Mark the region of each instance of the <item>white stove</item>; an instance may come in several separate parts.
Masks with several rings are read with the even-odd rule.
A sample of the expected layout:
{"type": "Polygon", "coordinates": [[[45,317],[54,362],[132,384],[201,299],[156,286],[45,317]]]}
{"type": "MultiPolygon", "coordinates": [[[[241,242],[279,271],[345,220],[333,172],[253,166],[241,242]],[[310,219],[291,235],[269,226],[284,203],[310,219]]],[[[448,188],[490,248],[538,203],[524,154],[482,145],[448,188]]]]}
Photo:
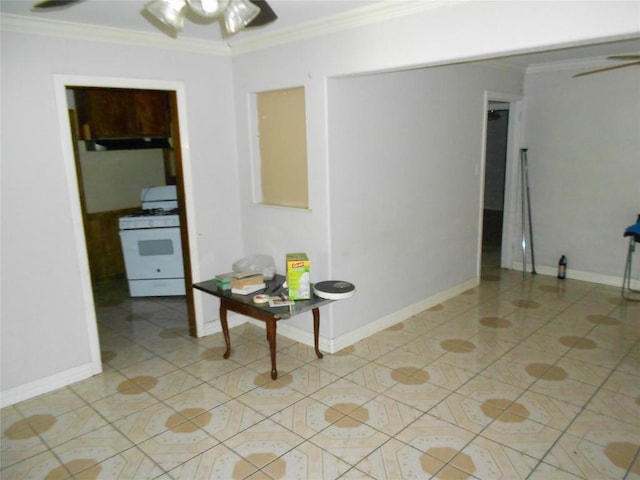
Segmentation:
{"type": "Polygon", "coordinates": [[[155,209],[145,210],[141,210],[120,218],[119,221],[119,226],[120,230],[140,229],[150,228],[179,227],[180,223],[179,216],[176,208],[171,210],[155,209]]]}
{"type": "Polygon", "coordinates": [[[175,185],[169,185],[144,188],[141,192],[141,209],[138,211],[125,216],[119,219],[119,226],[121,230],[170,227],[178,227],[180,224],[178,210],[177,193],[175,185]]]}
{"type": "Polygon", "coordinates": [[[168,296],[185,294],[184,274],[176,187],[172,185],[144,188],[141,193],[142,209],[119,219],[120,234],[130,292],[131,296],[168,296]]]}

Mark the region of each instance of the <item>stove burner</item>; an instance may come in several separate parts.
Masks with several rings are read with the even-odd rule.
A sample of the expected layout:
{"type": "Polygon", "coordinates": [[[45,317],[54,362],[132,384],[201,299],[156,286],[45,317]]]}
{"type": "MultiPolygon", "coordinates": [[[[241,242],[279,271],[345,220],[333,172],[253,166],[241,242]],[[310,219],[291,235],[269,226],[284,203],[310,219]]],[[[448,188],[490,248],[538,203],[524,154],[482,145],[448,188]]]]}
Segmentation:
{"type": "Polygon", "coordinates": [[[137,217],[158,216],[172,215],[176,215],[180,212],[178,208],[167,210],[160,208],[155,208],[151,209],[142,209],[130,214],[125,216],[131,218],[137,217]]]}

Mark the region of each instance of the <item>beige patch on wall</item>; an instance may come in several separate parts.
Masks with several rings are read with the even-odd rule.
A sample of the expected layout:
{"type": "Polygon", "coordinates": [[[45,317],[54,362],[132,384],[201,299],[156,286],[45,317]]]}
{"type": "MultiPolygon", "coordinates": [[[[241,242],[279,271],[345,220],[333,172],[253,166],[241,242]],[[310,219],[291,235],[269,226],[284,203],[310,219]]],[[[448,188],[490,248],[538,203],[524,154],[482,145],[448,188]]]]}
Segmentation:
{"type": "Polygon", "coordinates": [[[304,87],[293,88],[259,93],[257,95],[257,106],[261,173],[262,203],[266,204],[302,208],[308,208],[307,153],[306,130],[305,95],[304,87]]]}

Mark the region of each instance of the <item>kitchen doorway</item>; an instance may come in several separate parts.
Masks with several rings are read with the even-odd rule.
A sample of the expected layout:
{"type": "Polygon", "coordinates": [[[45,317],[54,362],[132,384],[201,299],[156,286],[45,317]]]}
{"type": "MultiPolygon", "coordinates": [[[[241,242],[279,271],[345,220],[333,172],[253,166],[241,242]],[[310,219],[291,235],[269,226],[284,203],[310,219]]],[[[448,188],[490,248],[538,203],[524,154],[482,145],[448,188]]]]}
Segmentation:
{"type": "MultiPolygon", "coordinates": [[[[184,183],[182,177],[182,157],[180,149],[170,147],[180,134],[175,91],[87,87],[75,86],[67,89],[78,184],[85,236],[94,293],[98,284],[117,285],[130,277],[124,267],[125,260],[120,240],[118,218],[140,212],[140,192],[151,186],[171,185],[176,194],[181,227],[187,221],[184,203],[184,183]],[[113,201],[122,202],[117,209],[113,205],[113,201]],[[96,204],[91,212],[88,205],[92,203],[96,204]]],[[[166,257],[157,257],[162,265],[170,261],[183,271],[183,264],[189,260],[189,245],[181,238],[184,228],[175,229],[177,251],[166,257]]],[[[171,289],[190,293],[191,279],[185,275],[180,287],[171,289]]],[[[195,327],[189,315],[189,331],[195,337],[195,327]]],[[[147,229],[140,232],[163,232],[167,229],[147,229]]],[[[149,286],[162,280],[149,280],[149,286]]]]}
{"type": "MultiPolygon", "coordinates": [[[[175,155],[175,180],[180,207],[181,233],[185,275],[185,285],[191,285],[193,273],[190,245],[194,242],[187,220],[189,216],[185,205],[192,204],[190,184],[191,175],[188,146],[182,142],[181,133],[186,132],[186,97],[184,84],[180,82],[102,77],[93,77],[54,75],[54,79],[61,129],[63,154],[72,209],[71,214],[78,251],[78,257],[81,273],[81,280],[89,338],[89,344],[94,372],[99,373],[102,369],[102,364],[97,322],[96,305],[87,255],[87,248],[83,215],[83,194],[78,170],[75,159],[75,137],[78,132],[74,128],[69,115],[68,89],[76,87],[94,88],[153,90],[167,91],[169,97],[170,125],[175,155]]],[[[203,327],[197,325],[193,293],[191,288],[186,288],[186,304],[189,334],[196,337],[203,327]]]]}

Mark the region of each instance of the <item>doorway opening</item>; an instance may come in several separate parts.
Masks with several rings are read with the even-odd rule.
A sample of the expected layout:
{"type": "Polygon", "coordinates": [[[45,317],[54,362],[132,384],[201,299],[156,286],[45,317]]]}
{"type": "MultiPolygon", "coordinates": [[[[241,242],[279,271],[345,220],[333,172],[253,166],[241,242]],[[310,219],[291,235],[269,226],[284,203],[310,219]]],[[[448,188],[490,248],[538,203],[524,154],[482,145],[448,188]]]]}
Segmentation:
{"type": "MultiPolygon", "coordinates": [[[[76,105],[70,99],[73,95],[73,90],[81,88],[108,89],[133,89],[141,92],[154,91],[165,91],[168,101],[168,116],[173,159],[171,168],[167,167],[166,157],[162,157],[162,183],[175,185],[179,208],[181,248],[184,264],[184,277],[185,287],[191,285],[193,276],[190,249],[190,233],[187,221],[187,192],[191,196],[185,185],[191,178],[188,147],[185,149],[180,136],[181,128],[186,129],[185,93],[183,84],[178,82],[100,77],[91,77],[54,75],[67,178],[72,207],[71,213],[81,270],[81,281],[89,336],[88,340],[91,353],[93,374],[101,373],[102,369],[101,340],[98,327],[97,308],[102,302],[94,294],[94,284],[88,258],[88,247],[86,229],[86,203],[85,186],[82,180],[82,167],[78,160],[78,147],[86,139],[82,137],[86,132],[81,131],[82,126],[76,124],[76,113],[71,111],[76,105]]],[[[199,329],[197,324],[193,293],[191,288],[185,288],[186,295],[180,300],[186,313],[183,317],[182,330],[190,336],[198,336],[199,329]]],[[[117,296],[117,288],[106,289],[117,296]]],[[[118,216],[114,215],[113,221],[118,225],[118,216]]],[[[101,175],[94,175],[94,179],[101,179],[101,175]]],[[[126,282],[124,292],[129,293],[126,282]]]]}
{"type": "Polygon", "coordinates": [[[151,296],[181,296],[183,302],[187,288],[183,271],[183,259],[188,256],[188,248],[182,250],[179,213],[185,209],[178,193],[177,183],[182,185],[182,178],[178,178],[177,164],[181,162],[180,149],[172,149],[172,125],[178,126],[178,118],[172,118],[170,104],[175,101],[175,92],[159,90],[83,87],[67,87],[69,115],[85,236],[94,295],[99,287],[112,286],[129,283],[130,297],[151,296]],[[125,250],[124,233],[128,238],[125,250]],[[162,251],[157,248],[159,244],[164,245],[162,251]]]}
{"type": "Polygon", "coordinates": [[[505,181],[506,175],[508,144],[509,110],[509,103],[489,101],[488,106],[486,125],[485,167],[482,239],[482,273],[489,273],[501,267],[502,247],[504,220],[505,181]]]}
{"type": "MultiPolygon", "coordinates": [[[[149,186],[176,185],[175,157],[171,144],[171,120],[169,114],[169,94],[165,91],[124,89],[120,88],[68,87],[66,90],[79,193],[90,272],[94,291],[97,284],[127,276],[119,231],[119,219],[138,212],[141,207],[141,192],[149,186]]],[[[176,257],[176,262],[182,263],[182,251],[176,257]]]]}
{"type": "Polygon", "coordinates": [[[517,245],[518,197],[519,159],[520,139],[522,130],[523,102],[522,97],[509,94],[486,91],[485,96],[485,117],[484,150],[482,154],[482,170],[479,216],[479,227],[488,232],[479,236],[478,241],[477,271],[479,276],[498,275],[500,269],[512,269],[514,250],[517,245]],[[500,218],[502,225],[500,229],[500,218]]]}

